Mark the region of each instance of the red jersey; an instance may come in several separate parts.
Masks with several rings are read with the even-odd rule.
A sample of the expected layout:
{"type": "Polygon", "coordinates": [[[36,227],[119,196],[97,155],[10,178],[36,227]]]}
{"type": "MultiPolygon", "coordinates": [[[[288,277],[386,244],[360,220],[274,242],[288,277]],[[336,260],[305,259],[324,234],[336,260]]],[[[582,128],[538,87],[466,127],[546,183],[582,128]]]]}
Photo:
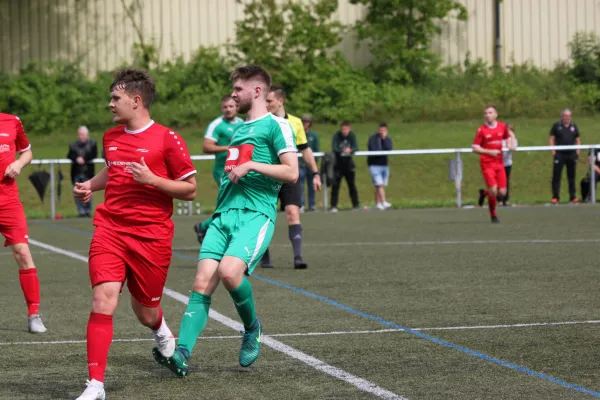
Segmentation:
{"type": "Polygon", "coordinates": [[[106,185],[104,203],[98,206],[95,214],[94,225],[106,227],[113,231],[123,232],[141,237],[156,239],[172,238],[174,230],[171,218],[173,210],[173,198],[166,193],[149,185],[143,185],[134,181],[130,164],[141,161],[142,156],[151,172],[160,177],[173,180],[182,180],[196,173],[186,145],[182,137],[172,130],[151,121],[149,125],[137,131],[129,131],[123,126],[113,128],[105,132],[103,139],[103,145],[108,173],[108,181],[106,185]]]}
{"type": "Polygon", "coordinates": [[[500,152],[497,156],[493,156],[485,154],[480,155],[480,163],[483,165],[487,165],[495,163],[503,164],[503,158],[502,151],[503,145],[502,141],[508,139],[509,137],[508,129],[504,123],[497,121],[496,126],[492,127],[486,124],[481,125],[478,129],[472,146],[479,146],[484,149],[494,150],[499,150],[500,152]]]}
{"type": "Polygon", "coordinates": [[[31,147],[24,130],[22,123],[18,117],[8,114],[0,113],[0,198],[9,197],[13,197],[18,198],[18,188],[15,180],[4,176],[5,172],[8,166],[16,160],[16,153],[26,151],[31,147]]]}

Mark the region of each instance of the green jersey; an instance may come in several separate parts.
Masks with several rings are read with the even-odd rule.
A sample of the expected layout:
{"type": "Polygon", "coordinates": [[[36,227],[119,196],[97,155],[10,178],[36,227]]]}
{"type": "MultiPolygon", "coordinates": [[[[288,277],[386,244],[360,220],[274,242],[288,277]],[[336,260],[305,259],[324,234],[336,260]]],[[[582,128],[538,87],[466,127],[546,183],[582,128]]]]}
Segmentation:
{"type": "MultiPolygon", "coordinates": [[[[215,141],[217,146],[228,146],[235,131],[244,121],[240,118],[236,117],[230,121],[221,116],[221,117],[214,119],[208,126],[204,138],[215,141]]],[[[213,168],[213,175],[220,178],[223,172],[227,155],[227,151],[215,154],[215,162],[213,168]]]]}
{"type": "Polygon", "coordinates": [[[228,173],[238,166],[249,161],[266,164],[280,164],[279,155],[288,152],[297,152],[294,133],[288,121],[268,113],[264,116],[255,120],[246,122],[237,128],[229,146],[217,201],[217,207],[215,213],[221,213],[233,209],[245,209],[261,213],[274,221],[276,217],[276,208],[281,182],[256,172],[251,171],[236,184],[232,183],[228,177],[228,173]]]}

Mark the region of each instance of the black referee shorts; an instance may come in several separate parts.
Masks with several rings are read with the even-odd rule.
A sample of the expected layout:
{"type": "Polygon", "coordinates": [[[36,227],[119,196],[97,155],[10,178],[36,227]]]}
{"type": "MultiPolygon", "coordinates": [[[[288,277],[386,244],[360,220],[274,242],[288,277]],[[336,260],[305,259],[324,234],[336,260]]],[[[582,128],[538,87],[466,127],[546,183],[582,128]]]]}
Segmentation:
{"type": "Polygon", "coordinates": [[[293,184],[288,184],[286,183],[282,185],[279,194],[279,198],[281,202],[281,209],[283,210],[288,205],[294,205],[300,207],[301,205],[301,189],[298,181],[297,183],[293,184]]]}

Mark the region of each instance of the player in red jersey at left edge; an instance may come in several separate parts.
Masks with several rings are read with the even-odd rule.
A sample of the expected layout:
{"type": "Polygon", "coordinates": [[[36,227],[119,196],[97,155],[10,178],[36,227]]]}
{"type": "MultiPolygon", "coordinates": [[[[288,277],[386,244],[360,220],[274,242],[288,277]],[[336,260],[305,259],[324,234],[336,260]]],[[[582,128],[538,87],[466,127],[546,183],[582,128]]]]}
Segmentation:
{"type": "Polygon", "coordinates": [[[4,246],[10,246],[14,257],[18,265],[20,282],[28,308],[28,330],[33,333],[44,333],[46,329],[39,314],[40,292],[40,285],[37,270],[34,264],[28,244],[28,230],[24,210],[19,198],[18,188],[15,180],[25,166],[32,162],[32,152],[22,124],[18,117],[13,115],[0,113],[0,232],[5,238],[4,246]],[[17,160],[16,153],[21,153],[17,160]]]}
{"type": "Polygon", "coordinates": [[[480,155],[480,165],[487,189],[480,194],[480,207],[483,203],[483,198],[487,195],[490,215],[492,223],[499,223],[496,213],[497,199],[498,193],[502,196],[506,196],[507,181],[503,161],[502,151],[503,140],[507,140],[507,147],[512,151],[517,150],[514,146],[514,134],[508,130],[506,125],[503,122],[497,121],[498,116],[497,109],[492,105],[488,105],[485,109],[484,113],[485,123],[478,128],[472,147],[474,152],[480,155]]]}
{"type": "Polygon", "coordinates": [[[105,190],[105,202],[97,207],[94,220],[95,229],[89,252],[89,271],[93,292],[92,307],[87,328],[87,350],[89,381],[79,400],[105,399],[104,380],[108,354],[113,334],[113,317],[122,287],[126,282],[131,295],[131,307],[142,325],[150,328],[156,341],[158,351],[166,357],[171,357],[175,349],[175,340],[163,317],[160,302],[171,260],[174,226],[171,218],[173,211],[173,199],[194,200],[196,193],[195,170],[183,138],[170,129],[154,122],[150,117],[149,108],[155,96],[155,84],[144,70],[126,69],[117,73],[111,87],[110,107],[114,122],[121,125],[105,132],[103,140],[106,167],[90,180],[76,185],[73,191],[77,198],[88,201],[94,191],[105,190]]]}

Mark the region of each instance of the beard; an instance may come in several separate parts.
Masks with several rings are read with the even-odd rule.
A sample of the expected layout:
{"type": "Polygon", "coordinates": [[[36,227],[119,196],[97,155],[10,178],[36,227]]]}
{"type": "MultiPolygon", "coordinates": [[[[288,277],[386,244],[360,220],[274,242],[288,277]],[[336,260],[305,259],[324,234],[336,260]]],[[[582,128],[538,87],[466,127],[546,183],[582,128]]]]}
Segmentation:
{"type": "Polygon", "coordinates": [[[241,114],[246,114],[251,110],[252,106],[252,102],[251,98],[243,99],[240,98],[238,104],[237,102],[238,107],[237,111],[241,114]]]}

